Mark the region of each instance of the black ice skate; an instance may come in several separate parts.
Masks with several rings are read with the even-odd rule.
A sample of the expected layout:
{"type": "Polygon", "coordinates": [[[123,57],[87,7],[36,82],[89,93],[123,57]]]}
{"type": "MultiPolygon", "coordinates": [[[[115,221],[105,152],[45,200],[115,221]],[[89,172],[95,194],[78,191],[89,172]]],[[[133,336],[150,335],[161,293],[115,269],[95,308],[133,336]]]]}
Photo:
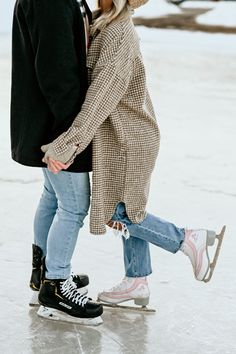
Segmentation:
{"type": "Polygon", "coordinates": [[[45,279],[42,284],[39,293],[38,300],[41,305],[37,313],[41,317],[49,319],[86,325],[98,325],[103,322],[101,316],[103,309],[102,305],[91,301],[92,300],[80,293],[76,285],[71,277],[66,280],[53,280],[45,279]]]}
{"type": "MultiPolygon", "coordinates": [[[[45,277],[45,272],[46,268],[45,263],[45,257],[43,257],[43,253],[41,249],[41,248],[34,244],[32,244],[32,272],[30,282],[30,288],[34,291],[30,301],[29,304],[31,306],[39,306],[38,299],[38,292],[40,288],[40,286],[42,282],[45,277]]],[[[88,292],[88,291],[86,287],[89,283],[89,277],[85,274],[76,274],[71,276],[74,282],[80,290],[80,293],[85,294],[88,292]]]]}

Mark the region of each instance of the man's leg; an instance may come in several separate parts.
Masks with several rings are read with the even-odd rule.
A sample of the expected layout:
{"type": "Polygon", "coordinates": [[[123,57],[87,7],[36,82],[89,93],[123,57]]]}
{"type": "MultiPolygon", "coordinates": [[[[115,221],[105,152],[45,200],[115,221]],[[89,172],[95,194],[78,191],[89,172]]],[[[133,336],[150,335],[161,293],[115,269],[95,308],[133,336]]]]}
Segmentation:
{"type": "Polygon", "coordinates": [[[47,248],[47,240],[49,231],[52,223],[55,216],[56,212],[58,206],[57,199],[55,192],[46,173],[47,169],[43,167],[44,183],[44,189],[35,215],[34,222],[34,244],[39,247],[42,251],[42,257],[46,256],[47,248]]]}
{"type": "Polygon", "coordinates": [[[38,297],[39,303],[42,305],[37,312],[39,316],[53,320],[60,320],[90,325],[96,325],[102,322],[101,315],[103,311],[102,306],[91,301],[91,299],[82,294],[73,280],[71,276],[71,260],[80,228],[83,226],[84,220],[88,212],[90,201],[90,186],[88,173],[74,173],[61,171],[60,173],[54,174],[48,170],[44,171],[55,193],[57,200],[57,209],[49,231],[47,241],[46,264],[46,275],[41,285],[38,297]]]}
{"type": "MultiPolygon", "coordinates": [[[[44,264],[43,259],[46,255],[47,251],[47,243],[49,231],[50,229],[58,207],[58,202],[57,198],[56,193],[49,179],[48,172],[47,168],[43,168],[44,182],[44,189],[36,212],[34,220],[34,243],[32,249],[33,252],[32,257],[32,270],[30,282],[30,286],[34,292],[30,301],[30,305],[33,306],[38,305],[38,292],[44,272],[45,268],[44,264]]],[[[89,277],[85,274],[77,274],[72,277],[74,281],[81,292],[86,293],[87,289],[86,287],[89,283],[89,277]]]]}
{"type": "Polygon", "coordinates": [[[52,186],[58,201],[58,207],[48,234],[47,244],[46,265],[46,278],[53,279],[67,279],[70,275],[71,271],[71,267],[70,263],[76,243],[79,231],[83,225],[85,217],[87,216],[90,203],[90,192],[89,173],[75,173],[62,171],[58,174],[53,174],[48,170],[44,170],[52,186]]]}

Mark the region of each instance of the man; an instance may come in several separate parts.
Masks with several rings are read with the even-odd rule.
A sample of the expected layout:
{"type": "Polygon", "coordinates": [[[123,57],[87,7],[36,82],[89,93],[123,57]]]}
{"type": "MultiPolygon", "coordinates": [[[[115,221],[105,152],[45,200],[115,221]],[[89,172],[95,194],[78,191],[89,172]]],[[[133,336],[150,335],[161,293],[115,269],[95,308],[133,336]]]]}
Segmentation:
{"type": "Polygon", "coordinates": [[[84,324],[96,324],[101,323],[102,306],[89,300],[79,289],[88,283],[88,276],[76,277],[71,277],[71,260],[77,239],[78,233],[88,212],[90,200],[90,189],[88,172],[92,170],[92,148],[90,144],[84,152],[78,156],[70,167],[63,165],[66,169],[58,174],[53,174],[53,161],[49,161],[47,169],[42,161],[43,155],[40,148],[43,144],[50,142],[69,127],[80,110],[86,94],[88,84],[86,64],[86,46],[88,42],[88,20],[91,20],[91,13],[85,1],[67,0],[17,0],[15,5],[13,25],[13,32],[11,118],[11,133],[12,157],[16,162],[28,166],[43,168],[44,180],[44,190],[35,217],[34,225],[33,268],[31,279],[31,288],[37,291],[42,280],[39,296],[39,302],[45,306],[40,308],[39,315],[53,319],[61,319],[84,324]],[[43,260],[45,256],[45,267],[43,260]]]}

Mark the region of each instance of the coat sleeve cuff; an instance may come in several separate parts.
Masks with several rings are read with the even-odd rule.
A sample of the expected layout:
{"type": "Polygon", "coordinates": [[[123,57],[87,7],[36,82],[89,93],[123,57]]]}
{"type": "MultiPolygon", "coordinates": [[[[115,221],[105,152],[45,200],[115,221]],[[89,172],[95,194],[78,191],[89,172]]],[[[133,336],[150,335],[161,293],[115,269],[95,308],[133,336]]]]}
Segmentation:
{"type": "Polygon", "coordinates": [[[45,153],[44,159],[47,160],[49,157],[60,162],[65,164],[72,163],[77,154],[78,148],[78,146],[69,146],[66,151],[65,151],[62,153],[57,153],[54,148],[53,145],[53,143],[50,144],[41,146],[41,150],[45,153]]]}

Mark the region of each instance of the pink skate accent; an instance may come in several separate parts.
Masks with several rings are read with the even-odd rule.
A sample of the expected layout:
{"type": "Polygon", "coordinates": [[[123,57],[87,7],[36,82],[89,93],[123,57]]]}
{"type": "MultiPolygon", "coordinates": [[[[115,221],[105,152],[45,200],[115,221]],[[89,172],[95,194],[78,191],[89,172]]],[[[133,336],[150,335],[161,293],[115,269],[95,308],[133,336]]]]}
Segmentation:
{"type": "Polygon", "coordinates": [[[194,230],[186,230],[185,239],[186,246],[189,247],[189,251],[191,251],[193,256],[192,263],[194,270],[195,277],[198,278],[203,266],[203,262],[204,252],[206,252],[206,248],[208,247],[204,243],[198,251],[197,250],[194,243],[191,239],[191,238],[195,241],[197,241],[197,236],[194,230]]]}
{"type": "Polygon", "coordinates": [[[193,253],[194,258],[197,260],[198,256],[197,258],[197,252],[195,246],[188,237],[188,240],[185,240],[188,242],[186,242],[188,246],[189,246],[193,253]]]}
{"type": "Polygon", "coordinates": [[[193,230],[185,229],[185,237],[184,241],[181,246],[181,250],[185,255],[189,257],[194,271],[195,278],[200,281],[209,282],[213,274],[215,267],[219,254],[222,242],[225,232],[226,226],[224,226],[218,236],[215,231],[203,229],[193,230]],[[216,248],[215,253],[212,261],[208,252],[208,247],[213,246],[216,239],[218,239],[218,244],[216,248]]]}
{"type": "Polygon", "coordinates": [[[113,292],[103,292],[106,293],[104,294],[109,293],[109,297],[111,294],[112,296],[120,298],[123,295],[129,294],[131,291],[135,290],[138,286],[142,284],[146,285],[147,284],[146,280],[142,279],[135,279],[134,283],[132,287],[123,291],[113,292]]]}
{"type": "Polygon", "coordinates": [[[193,231],[194,230],[185,230],[185,240],[187,238],[188,240],[190,236],[193,231]]]}
{"type": "Polygon", "coordinates": [[[136,289],[138,286],[142,284],[147,285],[147,281],[143,279],[140,279],[136,278],[134,283],[133,286],[128,289],[124,290],[125,291],[115,292],[108,292],[104,291],[104,294],[109,294],[109,296],[113,296],[112,297],[120,299],[121,298],[125,295],[129,295],[129,293],[136,289]]]}
{"type": "Polygon", "coordinates": [[[200,257],[199,263],[196,270],[196,276],[198,276],[200,272],[203,262],[203,253],[205,252],[206,248],[207,247],[203,246],[199,253],[199,259],[200,257]]]}

